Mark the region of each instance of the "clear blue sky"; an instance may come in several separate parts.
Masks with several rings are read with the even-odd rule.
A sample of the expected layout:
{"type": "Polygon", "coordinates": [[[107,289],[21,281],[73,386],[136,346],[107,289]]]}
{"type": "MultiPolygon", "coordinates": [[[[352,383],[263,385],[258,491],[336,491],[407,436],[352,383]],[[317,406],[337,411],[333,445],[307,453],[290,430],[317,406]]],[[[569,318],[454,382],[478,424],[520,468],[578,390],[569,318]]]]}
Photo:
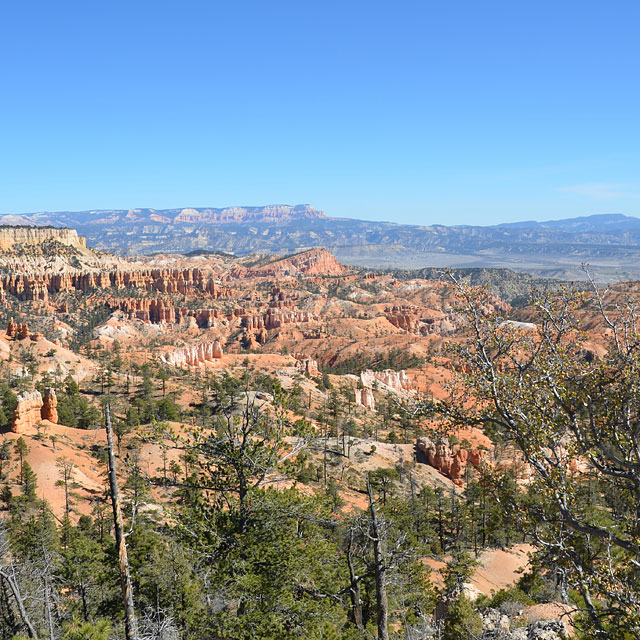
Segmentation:
{"type": "Polygon", "coordinates": [[[4,2],[0,11],[0,213],[70,209],[244,205],[275,203],[310,203],[331,215],[424,224],[484,223],[617,212],[640,216],[640,5],[637,1],[437,2],[305,2],[191,1],[65,2],[4,2]]]}

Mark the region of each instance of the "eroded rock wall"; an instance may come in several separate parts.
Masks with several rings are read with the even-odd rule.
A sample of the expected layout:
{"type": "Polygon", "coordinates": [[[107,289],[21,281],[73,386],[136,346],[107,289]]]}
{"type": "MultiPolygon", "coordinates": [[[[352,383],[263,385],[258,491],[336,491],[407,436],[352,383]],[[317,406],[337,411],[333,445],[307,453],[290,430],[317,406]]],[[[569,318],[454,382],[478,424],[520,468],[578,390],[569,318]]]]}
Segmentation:
{"type": "Polygon", "coordinates": [[[21,300],[47,300],[49,295],[74,290],[85,292],[97,289],[125,289],[130,288],[165,294],[189,294],[204,293],[214,299],[229,297],[229,289],[216,283],[215,279],[205,274],[198,268],[187,269],[155,269],[99,271],[79,271],[57,274],[38,273],[6,274],[0,276],[0,291],[11,294],[21,300]]]}
{"type": "Polygon", "coordinates": [[[223,355],[223,347],[219,340],[212,342],[201,343],[196,345],[186,346],[171,352],[162,357],[163,361],[174,366],[189,367],[199,366],[209,361],[221,359],[223,355]]]}
{"type": "Polygon", "coordinates": [[[14,249],[15,245],[36,245],[48,241],[54,241],[81,250],[86,249],[86,242],[85,238],[79,236],[74,229],[46,227],[12,226],[0,226],[0,251],[10,251],[14,249]]]}
{"type": "Polygon", "coordinates": [[[387,369],[382,371],[363,370],[360,375],[363,386],[368,387],[373,387],[378,382],[398,392],[407,391],[413,388],[411,379],[404,370],[396,371],[391,369],[387,369]]]}
{"type": "Polygon", "coordinates": [[[422,437],[417,440],[417,449],[424,457],[430,466],[432,466],[444,475],[448,477],[455,483],[462,486],[464,483],[464,476],[468,465],[478,468],[482,461],[483,455],[482,451],[475,449],[467,450],[457,446],[452,447],[446,439],[441,438],[434,442],[434,441],[427,437],[422,437]]]}

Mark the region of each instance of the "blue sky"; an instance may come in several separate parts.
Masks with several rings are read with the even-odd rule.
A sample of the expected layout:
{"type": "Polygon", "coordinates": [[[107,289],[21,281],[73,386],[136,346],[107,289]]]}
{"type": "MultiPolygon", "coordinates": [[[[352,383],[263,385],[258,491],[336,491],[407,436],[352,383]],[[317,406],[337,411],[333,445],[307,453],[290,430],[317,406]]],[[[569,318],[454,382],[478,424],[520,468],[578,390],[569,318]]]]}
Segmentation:
{"type": "Polygon", "coordinates": [[[70,209],[250,205],[273,203],[310,203],[330,215],[411,223],[480,224],[616,212],[640,216],[640,51],[638,2],[470,2],[217,2],[191,1],[67,2],[4,2],[0,12],[0,213],[70,209]]]}

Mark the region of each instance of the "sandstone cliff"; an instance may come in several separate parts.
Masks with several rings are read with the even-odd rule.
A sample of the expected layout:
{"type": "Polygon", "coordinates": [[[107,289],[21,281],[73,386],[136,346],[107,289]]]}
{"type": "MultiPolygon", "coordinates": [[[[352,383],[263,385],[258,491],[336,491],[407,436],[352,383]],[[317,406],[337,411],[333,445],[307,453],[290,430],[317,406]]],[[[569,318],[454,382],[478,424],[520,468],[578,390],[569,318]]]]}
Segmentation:
{"type": "Polygon", "coordinates": [[[28,226],[18,226],[2,225],[0,228],[0,251],[10,252],[14,250],[19,246],[32,245],[38,245],[48,242],[56,242],[62,245],[74,248],[81,252],[86,251],[86,242],[85,238],[80,237],[74,229],[63,228],[28,226]]]}
{"type": "Polygon", "coordinates": [[[372,389],[366,387],[361,389],[355,388],[355,400],[356,404],[360,405],[370,410],[375,411],[375,399],[373,395],[372,389]]]}
{"type": "Polygon", "coordinates": [[[360,377],[363,386],[370,388],[377,384],[383,388],[391,389],[397,392],[407,391],[412,389],[412,383],[411,379],[404,370],[398,371],[388,369],[381,371],[365,370],[361,372],[360,377]]]}

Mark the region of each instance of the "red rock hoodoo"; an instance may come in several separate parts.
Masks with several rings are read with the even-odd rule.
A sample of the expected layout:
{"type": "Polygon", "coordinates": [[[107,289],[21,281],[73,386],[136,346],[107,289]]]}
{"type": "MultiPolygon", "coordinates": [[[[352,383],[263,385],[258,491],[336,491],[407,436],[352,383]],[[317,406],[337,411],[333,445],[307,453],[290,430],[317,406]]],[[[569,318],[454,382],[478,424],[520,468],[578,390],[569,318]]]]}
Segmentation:
{"type": "Polygon", "coordinates": [[[448,477],[456,484],[462,486],[464,482],[465,471],[468,465],[478,468],[481,463],[482,459],[482,452],[477,449],[468,450],[457,447],[452,448],[447,440],[442,438],[434,442],[427,437],[422,437],[417,440],[417,448],[424,456],[429,465],[448,477]]]}
{"type": "Polygon", "coordinates": [[[41,411],[43,404],[42,396],[38,390],[17,395],[17,404],[14,410],[11,428],[11,431],[15,433],[22,433],[35,426],[41,419],[41,411]]]}
{"type": "Polygon", "coordinates": [[[55,390],[49,387],[45,389],[43,400],[43,405],[41,411],[41,418],[48,420],[53,423],[58,423],[57,398],[55,390]]]}
{"type": "Polygon", "coordinates": [[[45,388],[44,398],[38,390],[23,393],[17,396],[17,404],[14,410],[12,420],[11,431],[15,433],[22,433],[36,426],[41,420],[47,420],[53,423],[58,423],[57,402],[56,391],[52,388],[45,388]]]}

